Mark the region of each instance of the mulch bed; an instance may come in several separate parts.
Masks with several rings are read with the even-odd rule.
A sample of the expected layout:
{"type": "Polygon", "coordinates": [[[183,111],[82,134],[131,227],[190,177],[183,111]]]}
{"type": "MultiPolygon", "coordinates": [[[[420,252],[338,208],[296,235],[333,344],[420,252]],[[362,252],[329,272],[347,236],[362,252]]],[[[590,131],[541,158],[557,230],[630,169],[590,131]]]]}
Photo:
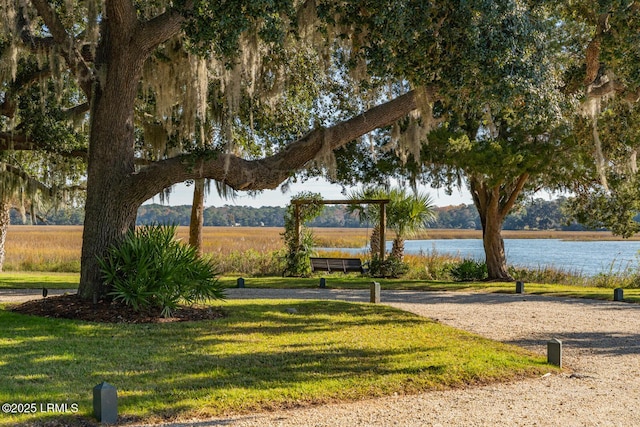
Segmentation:
{"type": "Polygon", "coordinates": [[[91,301],[82,300],[75,294],[68,295],[54,296],[30,301],[17,305],[11,306],[9,310],[18,313],[53,318],[64,318],[106,323],[158,323],[211,320],[218,319],[226,316],[221,308],[209,307],[197,307],[181,306],[168,318],[160,317],[160,311],[135,312],[132,308],[123,304],[105,300],[99,301],[95,304],[91,301]]]}

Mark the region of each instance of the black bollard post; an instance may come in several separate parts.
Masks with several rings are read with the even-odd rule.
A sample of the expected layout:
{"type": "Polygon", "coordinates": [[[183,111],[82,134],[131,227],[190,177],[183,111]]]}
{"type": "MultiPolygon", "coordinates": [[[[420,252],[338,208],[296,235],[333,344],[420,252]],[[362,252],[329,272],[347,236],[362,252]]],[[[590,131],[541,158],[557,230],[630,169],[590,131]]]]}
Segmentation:
{"type": "Polygon", "coordinates": [[[517,281],[516,284],[516,293],[520,294],[524,293],[524,282],[522,281],[517,281]]]}
{"type": "Polygon", "coordinates": [[[94,415],[99,422],[104,423],[115,424],[118,418],[117,401],[117,391],[114,386],[105,382],[100,383],[93,388],[93,403],[94,415]]]}
{"type": "Polygon", "coordinates": [[[614,290],[614,301],[624,301],[623,293],[623,289],[621,288],[617,288],[615,289],[614,290]]]}

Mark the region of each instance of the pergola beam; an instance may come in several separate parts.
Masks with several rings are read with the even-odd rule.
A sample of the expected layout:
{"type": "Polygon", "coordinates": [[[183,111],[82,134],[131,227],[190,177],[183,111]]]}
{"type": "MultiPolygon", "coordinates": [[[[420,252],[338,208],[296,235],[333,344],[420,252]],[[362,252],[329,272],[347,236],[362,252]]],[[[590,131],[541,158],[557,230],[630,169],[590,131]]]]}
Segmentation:
{"type": "Polygon", "coordinates": [[[297,199],[290,202],[295,205],[318,204],[324,204],[322,205],[333,204],[377,204],[384,205],[389,203],[391,199],[359,199],[337,200],[323,200],[301,199],[297,199]]]}

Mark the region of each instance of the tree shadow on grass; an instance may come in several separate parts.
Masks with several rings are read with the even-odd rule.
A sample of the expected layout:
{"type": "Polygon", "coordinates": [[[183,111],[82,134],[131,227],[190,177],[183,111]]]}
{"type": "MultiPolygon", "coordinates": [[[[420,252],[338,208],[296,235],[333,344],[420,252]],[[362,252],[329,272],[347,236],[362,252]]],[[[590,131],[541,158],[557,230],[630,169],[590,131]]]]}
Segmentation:
{"type": "MultiPolygon", "coordinates": [[[[171,417],[196,409],[204,400],[212,414],[219,413],[228,393],[241,396],[231,410],[240,413],[276,405],[290,406],[299,401],[310,403],[342,398],[359,398],[363,388],[368,396],[389,393],[385,378],[401,376],[391,387],[391,392],[424,388],[433,383],[440,387],[448,382],[446,366],[431,357],[444,351],[439,342],[414,344],[409,351],[407,346],[396,344],[386,347],[375,342],[397,333],[413,333],[417,328],[438,327],[435,323],[388,307],[323,301],[288,301],[259,304],[252,302],[229,307],[230,317],[222,320],[165,324],[102,324],[27,316],[0,310],[0,346],[2,352],[0,397],[26,402],[71,402],[79,404],[81,416],[91,416],[91,388],[105,380],[118,388],[121,413],[144,417],[148,416],[171,417]],[[371,328],[366,333],[375,335],[374,344],[360,342],[363,327],[371,328]],[[328,332],[333,334],[322,335],[321,342],[307,340],[313,334],[328,332]],[[307,386],[328,390],[320,394],[304,391],[307,386]],[[415,360],[409,364],[399,361],[409,353],[415,360]],[[295,314],[287,313],[286,308],[295,308],[295,314]],[[293,385],[301,386],[300,394],[293,385]]],[[[12,425],[19,425],[23,419],[17,419],[12,425]]]]}

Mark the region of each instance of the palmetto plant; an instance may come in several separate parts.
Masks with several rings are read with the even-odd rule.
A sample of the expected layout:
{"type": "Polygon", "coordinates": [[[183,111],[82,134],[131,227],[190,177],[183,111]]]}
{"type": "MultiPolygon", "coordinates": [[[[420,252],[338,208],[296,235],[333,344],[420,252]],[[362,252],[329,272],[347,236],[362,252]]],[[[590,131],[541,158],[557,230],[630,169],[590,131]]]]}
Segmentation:
{"type": "Polygon", "coordinates": [[[404,243],[406,238],[425,228],[428,223],[435,219],[435,210],[429,195],[422,193],[410,193],[403,189],[392,189],[389,193],[390,204],[388,210],[388,227],[395,232],[395,237],[393,241],[391,256],[399,260],[404,259],[404,243]]]}
{"type": "Polygon", "coordinates": [[[105,258],[99,259],[104,280],[111,290],[110,294],[116,301],[120,301],[138,311],[160,308],[162,316],[168,317],[178,306],[180,302],[193,303],[210,299],[224,299],[224,294],[222,288],[216,277],[216,268],[212,261],[198,256],[196,248],[175,239],[177,226],[152,225],[142,227],[134,231],[130,231],[120,244],[111,248],[105,258]]]}

